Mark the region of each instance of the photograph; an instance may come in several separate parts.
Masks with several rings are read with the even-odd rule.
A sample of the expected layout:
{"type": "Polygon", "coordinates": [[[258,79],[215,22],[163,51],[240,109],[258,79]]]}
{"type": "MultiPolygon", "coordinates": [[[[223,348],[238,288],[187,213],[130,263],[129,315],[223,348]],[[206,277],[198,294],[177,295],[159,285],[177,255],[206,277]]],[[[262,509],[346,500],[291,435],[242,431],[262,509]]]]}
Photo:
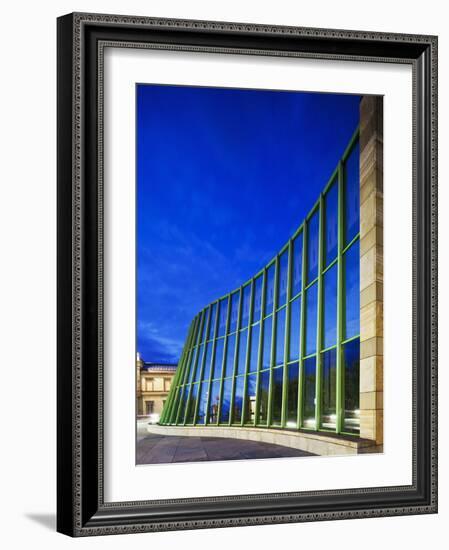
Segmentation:
{"type": "Polygon", "coordinates": [[[136,465],[146,464],[353,455],[383,452],[383,96],[303,91],[172,85],[144,82],[135,84],[136,114],[136,465]]]}

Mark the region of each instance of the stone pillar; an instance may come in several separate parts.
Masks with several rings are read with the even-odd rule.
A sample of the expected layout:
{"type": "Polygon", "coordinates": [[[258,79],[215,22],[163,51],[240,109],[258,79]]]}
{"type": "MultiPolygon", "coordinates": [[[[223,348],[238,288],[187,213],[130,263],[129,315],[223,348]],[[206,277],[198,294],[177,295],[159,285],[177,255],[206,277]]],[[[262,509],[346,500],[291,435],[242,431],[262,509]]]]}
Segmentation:
{"type": "Polygon", "coordinates": [[[383,98],[379,96],[363,96],[360,105],[360,282],[360,436],[375,441],[378,446],[383,445],[383,98]]]}

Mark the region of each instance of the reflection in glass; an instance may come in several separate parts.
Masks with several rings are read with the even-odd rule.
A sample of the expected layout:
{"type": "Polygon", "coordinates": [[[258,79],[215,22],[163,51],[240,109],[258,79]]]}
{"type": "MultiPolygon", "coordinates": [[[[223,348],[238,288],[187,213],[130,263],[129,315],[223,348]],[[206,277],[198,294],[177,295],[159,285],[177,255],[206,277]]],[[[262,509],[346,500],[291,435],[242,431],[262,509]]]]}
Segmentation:
{"type": "Polygon", "coordinates": [[[273,382],[272,397],[273,401],[272,420],[274,424],[281,424],[282,406],[282,397],[283,375],[283,367],[278,367],[273,370],[273,382]]]}
{"type": "Polygon", "coordinates": [[[305,341],[306,346],[305,355],[313,354],[316,350],[317,326],[317,283],[314,283],[306,292],[306,343],[305,341]]]}
{"type": "Polygon", "coordinates": [[[344,255],[343,260],[344,281],[345,291],[345,308],[344,337],[347,339],[360,334],[360,270],[359,247],[359,241],[356,241],[344,255]]]}
{"type": "Polygon", "coordinates": [[[231,310],[230,319],[229,332],[233,332],[235,331],[237,327],[238,316],[239,300],[239,296],[240,294],[241,293],[237,292],[231,295],[231,310]]]}
{"type": "Polygon", "coordinates": [[[228,423],[230,416],[230,406],[232,386],[232,379],[228,378],[223,381],[223,392],[221,409],[220,418],[220,423],[228,423]]]}
{"type": "Polygon", "coordinates": [[[218,336],[223,336],[225,333],[227,317],[227,299],[225,298],[219,301],[219,319],[218,332],[218,336]]]}
{"type": "Polygon", "coordinates": [[[269,368],[271,365],[271,350],[272,328],[272,315],[264,320],[263,325],[263,351],[262,364],[262,368],[269,368]]]}
{"type": "Polygon", "coordinates": [[[324,315],[323,348],[327,348],[336,344],[337,330],[337,266],[335,263],[324,275],[324,298],[323,303],[324,315]]]}
{"type": "Polygon", "coordinates": [[[292,246],[292,284],[291,295],[294,296],[301,291],[302,271],[302,264],[303,242],[303,233],[301,232],[298,236],[293,239],[292,246]]]}
{"type": "Polygon", "coordinates": [[[287,290],[288,268],[288,248],[280,255],[279,260],[278,288],[277,293],[277,307],[280,307],[285,304],[286,300],[287,290]]]}
{"type": "Polygon", "coordinates": [[[245,330],[240,331],[239,346],[238,359],[237,370],[237,374],[244,374],[246,369],[246,364],[247,342],[247,332],[249,331],[245,330]]]}
{"type": "Polygon", "coordinates": [[[260,323],[252,326],[251,331],[251,342],[250,355],[249,372],[253,372],[257,371],[258,363],[258,353],[259,343],[260,323]]]}
{"type": "Polygon", "coordinates": [[[243,328],[248,325],[250,307],[251,287],[250,283],[243,288],[242,295],[243,296],[242,301],[241,320],[240,327],[243,328]]]}
{"type": "Polygon", "coordinates": [[[194,349],[190,351],[189,355],[188,362],[187,361],[188,366],[185,373],[182,374],[186,375],[183,377],[190,382],[192,381],[194,373],[194,364],[197,351],[198,348],[194,348],[194,349]]]}
{"type": "Polygon", "coordinates": [[[215,302],[211,307],[210,323],[209,323],[207,339],[213,339],[215,335],[216,317],[217,308],[217,304],[215,302]]]}
{"type": "Polygon", "coordinates": [[[236,338],[235,334],[228,336],[227,342],[227,346],[225,366],[225,370],[224,375],[225,377],[232,376],[234,367],[234,362],[235,348],[236,338]]]}
{"type": "Polygon", "coordinates": [[[275,364],[278,365],[282,364],[284,361],[285,327],[286,308],[284,308],[276,313],[276,320],[277,318],[276,327],[276,343],[275,364]]]}
{"type": "Polygon", "coordinates": [[[288,359],[289,361],[299,359],[300,349],[300,317],[301,297],[298,298],[291,302],[290,309],[290,325],[289,329],[290,333],[289,338],[289,344],[288,359]]]}
{"type": "Polygon", "coordinates": [[[208,390],[209,382],[202,382],[200,388],[200,393],[198,405],[198,411],[196,423],[199,424],[204,424],[205,422],[206,411],[208,394],[208,390]]]}
{"type": "Polygon", "coordinates": [[[303,426],[306,428],[311,428],[315,429],[315,415],[316,393],[316,357],[311,357],[303,361],[304,373],[304,388],[303,411],[303,426]]]}
{"type": "Polygon", "coordinates": [[[209,408],[209,414],[208,423],[216,424],[218,420],[219,409],[220,395],[220,380],[214,380],[211,386],[211,390],[209,408]]]}
{"type": "Polygon", "coordinates": [[[204,366],[204,370],[202,379],[207,381],[210,377],[211,365],[212,345],[214,343],[210,342],[205,344],[206,346],[206,354],[204,366]]]}
{"type": "Polygon", "coordinates": [[[322,397],[321,420],[321,424],[322,428],[335,430],[336,426],[336,348],[323,353],[321,357],[322,363],[322,375],[321,386],[322,397]]]}
{"type": "Polygon", "coordinates": [[[198,392],[199,384],[196,383],[191,386],[191,388],[189,400],[187,410],[186,419],[186,423],[189,424],[193,424],[194,422],[194,418],[196,403],[198,392]]]}
{"type": "Polygon", "coordinates": [[[258,424],[267,424],[268,412],[268,402],[269,386],[270,370],[260,372],[259,387],[259,405],[258,424]]]}
{"type": "Polygon", "coordinates": [[[178,423],[184,423],[186,404],[187,404],[188,390],[189,386],[183,386],[181,394],[179,407],[178,414],[178,423]]]}
{"type": "Polygon", "coordinates": [[[200,381],[202,366],[203,352],[204,348],[204,344],[202,344],[197,348],[196,353],[197,356],[196,361],[196,368],[194,380],[196,382],[200,381]]]}
{"type": "Polygon", "coordinates": [[[262,285],[263,279],[262,274],[255,279],[254,284],[254,298],[253,313],[253,317],[252,321],[257,322],[260,318],[261,311],[262,289],[262,285]]]}
{"type": "Polygon", "coordinates": [[[207,308],[203,313],[203,323],[201,329],[200,343],[201,342],[203,342],[205,337],[206,331],[208,324],[209,313],[209,309],[207,308]]]}
{"type": "Polygon", "coordinates": [[[215,354],[214,365],[214,370],[212,376],[215,378],[220,377],[222,373],[223,354],[224,344],[224,338],[221,338],[216,340],[215,354]]]}
{"type": "Polygon", "coordinates": [[[295,428],[297,426],[298,402],[298,391],[299,369],[299,363],[295,362],[288,366],[288,374],[287,397],[287,427],[291,428],[295,428]]]}
{"type": "Polygon", "coordinates": [[[318,251],[319,229],[319,209],[312,216],[308,222],[307,245],[307,282],[310,283],[318,276],[318,251]]]}
{"type": "Polygon", "coordinates": [[[271,313],[273,309],[274,289],[275,262],[267,269],[267,279],[265,297],[265,309],[264,314],[267,315],[271,313]]]}
{"type": "Polygon", "coordinates": [[[247,376],[247,383],[245,403],[245,422],[253,424],[255,419],[256,395],[256,390],[257,374],[251,374],[247,376]]]}
{"type": "Polygon", "coordinates": [[[359,339],[356,339],[343,346],[344,380],[345,387],[344,412],[344,419],[343,423],[344,431],[357,434],[360,432],[360,406],[359,402],[360,388],[360,375],[359,377],[360,367],[359,361],[360,355],[360,346],[359,339]]]}
{"type": "Polygon", "coordinates": [[[324,239],[324,261],[326,266],[333,260],[336,258],[338,241],[338,185],[336,180],[331,186],[325,196],[324,202],[325,208],[324,239]]]}
{"type": "Polygon", "coordinates": [[[242,418],[243,402],[244,378],[244,376],[236,376],[235,389],[233,408],[233,423],[240,423],[242,418]]]}
{"type": "Polygon", "coordinates": [[[345,176],[344,199],[344,243],[347,244],[360,232],[360,214],[359,163],[359,143],[357,142],[345,164],[345,176]]]}

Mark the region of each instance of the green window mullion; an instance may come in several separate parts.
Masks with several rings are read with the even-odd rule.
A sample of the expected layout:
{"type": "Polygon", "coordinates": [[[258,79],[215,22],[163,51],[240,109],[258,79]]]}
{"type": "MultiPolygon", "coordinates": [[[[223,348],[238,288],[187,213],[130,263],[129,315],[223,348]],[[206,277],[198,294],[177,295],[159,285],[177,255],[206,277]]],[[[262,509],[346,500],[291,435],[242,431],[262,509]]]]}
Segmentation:
{"type": "Polygon", "coordinates": [[[275,343],[277,324],[277,309],[278,297],[279,271],[279,255],[276,255],[275,268],[273,296],[273,320],[272,325],[271,348],[270,370],[268,402],[267,423],[268,428],[272,424],[273,390],[273,366],[275,362],[275,358],[276,348],[275,343]]]}
{"type": "MultiPolygon", "coordinates": [[[[220,422],[223,394],[224,376],[224,372],[227,358],[228,340],[228,330],[230,322],[230,312],[231,298],[231,294],[228,294],[227,299],[227,316],[225,330],[225,337],[223,353],[223,359],[221,372],[220,377],[219,403],[219,408],[217,412],[217,426],[220,422]]],[[[209,394],[208,396],[208,402],[209,400],[209,394]]]]}
{"type": "Polygon", "coordinates": [[[343,282],[343,263],[342,256],[344,229],[343,225],[344,221],[343,211],[344,205],[344,198],[343,193],[344,189],[343,174],[343,165],[340,160],[338,167],[338,247],[337,256],[338,260],[337,277],[337,343],[336,366],[336,432],[341,434],[343,422],[343,387],[344,377],[342,359],[343,318],[343,293],[344,289],[343,282]]]}
{"type": "MultiPolygon", "coordinates": [[[[179,387],[179,390],[173,411],[171,421],[171,423],[177,424],[180,411],[180,406],[182,401],[181,397],[183,396],[184,391],[183,382],[186,375],[185,374],[188,369],[190,354],[193,353],[193,349],[190,349],[190,353],[186,354],[186,359],[184,364],[182,367],[179,378],[179,382],[177,385],[177,390],[179,387]]],[[[192,343],[197,334],[198,326],[201,324],[202,316],[198,316],[195,326],[195,329],[192,336],[192,343]]]]}
{"type": "MultiPolygon", "coordinates": [[[[249,362],[249,350],[251,349],[252,331],[252,327],[251,323],[252,319],[253,302],[254,284],[254,279],[250,283],[251,287],[250,289],[249,312],[248,316],[247,339],[247,345],[245,359],[244,379],[242,404],[241,425],[243,426],[246,420],[245,416],[246,408],[247,378],[248,374],[249,362]]],[[[243,303],[243,288],[242,290],[241,299],[243,303]]]]}
{"type": "Polygon", "coordinates": [[[256,392],[255,413],[255,417],[254,421],[256,426],[258,425],[259,419],[260,393],[259,388],[260,378],[260,374],[263,350],[263,343],[265,335],[265,328],[263,320],[263,314],[265,307],[266,295],[267,271],[264,267],[262,276],[261,303],[261,316],[259,322],[259,339],[258,360],[256,382],[256,392]]]}
{"type": "Polygon", "coordinates": [[[288,376],[288,370],[287,363],[290,345],[290,320],[291,298],[291,275],[293,267],[293,249],[292,240],[290,240],[288,244],[288,255],[287,278],[286,314],[285,330],[284,351],[283,377],[282,396],[281,423],[281,427],[285,427],[287,420],[287,406],[288,384],[289,383],[288,376]]]}
{"type": "Polygon", "coordinates": [[[300,346],[299,369],[298,394],[298,421],[297,425],[298,429],[302,427],[303,421],[303,409],[304,377],[303,369],[304,367],[305,341],[305,319],[306,309],[305,288],[305,284],[307,272],[307,260],[308,238],[308,226],[305,222],[303,232],[302,268],[301,287],[301,301],[300,324],[300,346]]]}
{"type": "Polygon", "coordinates": [[[166,407],[163,408],[163,410],[160,422],[161,424],[165,423],[167,418],[170,419],[171,411],[173,406],[173,402],[180,374],[181,369],[183,369],[186,361],[186,355],[188,360],[191,337],[195,325],[196,319],[191,323],[185,345],[183,349],[179,364],[174,377],[167,400],[166,407]]]}
{"type": "Polygon", "coordinates": [[[320,427],[321,423],[321,414],[322,374],[322,366],[321,351],[322,341],[323,295],[323,278],[322,274],[323,266],[323,256],[324,212],[324,202],[322,194],[320,197],[319,216],[318,251],[318,266],[317,301],[317,329],[316,352],[316,367],[315,414],[315,424],[317,431],[320,427]]]}
{"type": "MultiPolygon", "coordinates": [[[[212,369],[209,376],[208,391],[208,397],[205,409],[205,414],[204,425],[207,425],[208,421],[209,412],[210,390],[212,378],[212,369]]],[[[205,368],[205,365],[207,357],[207,345],[205,340],[204,342],[203,355],[201,367],[201,375],[199,381],[200,385],[203,381],[204,372],[205,368]]],[[[211,313],[209,310],[209,314],[207,320],[207,325],[205,329],[206,336],[210,327],[210,321],[211,313]]],[[[200,391],[197,397],[195,408],[195,412],[194,423],[196,423],[196,418],[198,406],[200,391]]]]}
{"type": "MultiPolygon", "coordinates": [[[[199,365],[200,371],[200,375],[198,379],[198,384],[202,385],[204,373],[204,367],[206,363],[207,351],[207,345],[206,340],[207,340],[206,336],[209,331],[210,325],[210,321],[212,310],[212,306],[209,306],[209,313],[207,316],[207,323],[204,329],[203,355],[201,359],[201,365],[199,365]]],[[[198,404],[200,397],[201,392],[199,390],[196,398],[195,405],[195,409],[193,417],[193,424],[196,424],[196,416],[198,412],[198,404]]],[[[192,391],[193,379],[192,384],[189,389],[189,394],[187,399],[190,400],[190,392],[192,391]]],[[[187,419],[187,406],[186,411],[185,417],[187,419]]],[[[206,312],[204,312],[204,316],[206,317],[206,312]]],[[[203,330],[203,326],[201,326],[201,330],[203,330]]],[[[199,357],[196,357],[197,362],[199,357]]],[[[212,362],[212,356],[210,360],[212,362]]],[[[209,375],[209,380],[211,377],[209,375]]],[[[199,340],[198,345],[199,347],[199,340]]],[[[212,369],[211,374],[212,376],[212,369]]],[[[200,388],[197,389],[200,390],[200,388]]],[[[185,419],[184,420],[185,425],[185,419]]]]}
{"type": "Polygon", "coordinates": [[[232,382],[231,395],[230,406],[229,423],[232,424],[233,420],[234,399],[234,395],[236,387],[236,383],[237,367],[239,352],[240,342],[240,333],[239,326],[240,328],[242,306],[243,296],[243,288],[241,285],[240,289],[240,293],[238,311],[238,316],[236,326],[236,331],[235,335],[236,339],[234,354],[234,362],[232,372],[232,382]]]}

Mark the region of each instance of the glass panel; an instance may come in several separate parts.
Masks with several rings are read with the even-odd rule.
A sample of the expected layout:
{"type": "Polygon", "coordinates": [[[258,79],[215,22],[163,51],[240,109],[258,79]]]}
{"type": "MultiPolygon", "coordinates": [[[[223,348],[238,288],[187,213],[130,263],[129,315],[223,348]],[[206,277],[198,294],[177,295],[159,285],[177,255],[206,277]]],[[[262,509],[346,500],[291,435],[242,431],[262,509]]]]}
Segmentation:
{"type": "Polygon", "coordinates": [[[232,376],[234,367],[234,363],[235,345],[236,338],[235,334],[228,336],[227,345],[226,357],[224,377],[232,376]]]}
{"type": "Polygon", "coordinates": [[[205,337],[207,327],[208,325],[209,311],[208,309],[204,311],[203,318],[204,319],[203,324],[201,328],[201,331],[200,342],[203,342],[205,337]]]}
{"type": "Polygon", "coordinates": [[[265,297],[265,308],[264,315],[270,314],[273,310],[274,288],[275,263],[273,263],[267,270],[267,279],[265,297]]]}
{"type": "Polygon", "coordinates": [[[324,323],[323,348],[327,348],[336,344],[337,324],[337,265],[335,264],[324,274],[324,301],[323,305],[324,315],[324,323]]]}
{"type": "Polygon", "coordinates": [[[207,339],[213,339],[215,334],[216,316],[217,309],[217,305],[215,302],[211,307],[211,317],[209,325],[207,339]]]}
{"type": "Polygon", "coordinates": [[[220,386],[221,380],[216,380],[212,382],[211,389],[211,394],[209,406],[209,414],[208,423],[216,424],[218,420],[219,407],[220,397],[220,386]]]}
{"type": "Polygon", "coordinates": [[[322,363],[322,400],[321,423],[322,428],[335,430],[336,426],[336,349],[331,350],[323,353],[321,357],[322,363]]]}
{"type": "Polygon", "coordinates": [[[178,415],[177,424],[181,424],[184,422],[185,412],[187,401],[188,393],[188,386],[184,386],[182,389],[181,399],[180,404],[178,415]]]}
{"type": "Polygon", "coordinates": [[[247,330],[240,331],[239,345],[238,360],[237,370],[237,374],[244,374],[246,369],[246,363],[247,341],[247,335],[248,331],[247,330]]]}
{"type": "Polygon", "coordinates": [[[269,368],[271,365],[271,351],[272,329],[272,315],[264,320],[263,325],[263,351],[262,364],[262,368],[269,368]]]}
{"type": "Polygon", "coordinates": [[[196,369],[195,372],[194,381],[197,382],[200,380],[202,363],[204,344],[201,344],[197,349],[196,353],[198,357],[196,361],[197,361],[196,369]]]}
{"type": "Polygon", "coordinates": [[[360,270],[359,247],[359,241],[356,241],[344,255],[344,274],[345,296],[345,308],[344,337],[347,339],[360,334],[360,270]]]}
{"type": "Polygon", "coordinates": [[[222,336],[226,333],[225,332],[227,317],[227,298],[223,298],[225,299],[220,300],[219,313],[219,317],[218,336],[222,336]]]}
{"type": "Polygon", "coordinates": [[[251,331],[251,342],[250,357],[249,372],[253,372],[257,371],[258,365],[258,351],[259,343],[260,323],[252,326],[251,331]]]}
{"type": "Polygon", "coordinates": [[[286,308],[285,308],[276,313],[277,322],[276,325],[276,343],[275,364],[278,365],[284,363],[285,335],[285,328],[286,308]]]}
{"type": "Polygon", "coordinates": [[[255,279],[254,284],[254,295],[253,318],[253,322],[257,322],[260,318],[261,310],[262,288],[263,277],[260,275],[255,279]]]}
{"type": "Polygon", "coordinates": [[[210,343],[206,343],[206,355],[203,374],[202,380],[207,380],[210,378],[211,366],[212,347],[213,343],[209,342],[210,343]]]}
{"type": "Polygon", "coordinates": [[[293,239],[292,246],[292,288],[291,292],[293,297],[301,291],[302,273],[302,264],[303,242],[303,233],[301,232],[298,236],[293,239]]]}
{"type": "Polygon", "coordinates": [[[344,209],[345,218],[344,237],[345,244],[347,244],[360,232],[360,206],[359,165],[359,143],[357,142],[345,164],[345,176],[344,209]]]}
{"type": "Polygon", "coordinates": [[[255,419],[256,395],[256,390],[257,374],[252,374],[247,376],[247,384],[245,404],[245,422],[253,424],[255,419]]]}
{"type": "Polygon", "coordinates": [[[279,259],[278,289],[277,296],[277,307],[280,307],[285,304],[286,300],[287,289],[288,269],[288,250],[285,250],[281,255],[279,259]]]}
{"type": "Polygon", "coordinates": [[[299,363],[295,362],[288,366],[288,377],[287,400],[287,427],[292,428],[296,428],[297,424],[298,398],[298,391],[299,369],[299,363]]]}
{"type": "Polygon", "coordinates": [[[307,281],[308,283],[312,281],[317,277],[318,273],[318,249],[319,227],[319,210],[317,210],[310,219],[308,223],[307,253],[307,281]]]}
{"type": "Polygon", "coordinates": [[[195,373],[195,359],[197,352],[198,348],[194,348],[190,353],[188,365],[188,373],[187,373],[185,378],[189,380],[189,382],[191,382],[195,373]]]}
{"type": "Polygon", "coordinates": [[[198,392],[199,384],[193,384],[191,388],[191,389],[188,406],[187,410],[186,423],[191,424],[195,423],[194,422],[194,416],[196,403],[198,392]]]}
{"type": "Polygon", "coordinates": [[[209,382],[202,382],[201,384],[199,400],[197,417],[196,424],[204,424],[205,422],[206,409],[207,405],[208,391],[209,382]]]}
{"type": "Polygon", "coordinates": [[[177,414],[180,396],[181,398],[182,388],[178,387],[176,391],[176,395],[174,403],[172,410],[170,414],[170,423],[175,423],[176,421],[177,414]]]}
{"type": "Polygon", "coordinates": [[[243,288],[242,308],[241,313],[241,320],[240,327],[243,328],[248,325],[249,317],[250,304],[251,288],[251,284],[249,284],[243,288]]]}
{"type": "Polygon", "coordinates": [[[216,339],[215,348],[215,353],[214,366],[215,364],[213,375],[214,378],[221,377],[222,373],[223,354],[224,344],[224,338],[216,339]]]}
{"type": "Polygon", "coordinates": [[[241,293],[237,292],[231,295],[231,310],[230,321],[229,332],[233,332],[235,331],[237,327],[238,316],[239,302],[239,298],[240,294],[241,293]]]}
{"type": "Polygon", "coordinates": [[[272,392],[273,396],[273,409],[272,418],[273,424],[281,424],[282,404],[282,396],[283,374],[283,367],[279,367],[274,369],[273,370],[273,388],[272,392]]]}
{"type": "Polygon", "coordinates": [[[338,187],[337,182],[334,182],[328,191],[325,196],[325,213],[324,236],[324,254],[325,266],[327,266],[330,262],[336,258],[338,243],[338,187]]]}
{"type": "Polygon", "coordinates": [[[236,379],[235,391],[233,409],[233,423],[240,423],[242,418],[243,400],[244,380],[244,376],[237,376],[236,379]]]}
{"type": "Polygon", "coordinates": [[[304,393],[303,416],[303,426],[307,428],[311,428],[315,429],[315,413],[316,391],[316,357],[311,357],[303,361],[304,371],[304,393]]]}
{"type": "Polygon", "coordinates": [[[228,423],[230,415],[230,406],[232,386],[232,379],[228,378],[223,381],[223,390],[222,403],[220,417],[220,423],[228,423]]]}
{"type": "Polygon", "coordinates": [[[358,338],[348,343],[343,346],[344,378],[345,389],[344,404],[345,411],[344,416],[344,431],[358,434],[360,431],[360,410],[359,400],[360,390],[359,373],[360,369],[359,365],[360,357],[360,344],[358,338]]]}
{"type": "Polygon", "coordinates": [[[301,297],[299,297],[291,302],[290,309],[290,325],[289,329],[290,333],[289,338],[289,344],[288,361],[292,360],[299,359],[300,353],[300,319],[301,297]]]}
{"type": "Polygon", "coordinates": [[[313,354],[316,350],[317,324],[317,285],[316,283],[306,291],[306,346],[305,355],[313,354]]]}
{"type": "Polygon", "coordinates": [[[270,371],[264,371],[260,373],[259,388],[259,418],[258,420],[259,424],[267,424],[268,406],[269,380],[270,375],[270,371]]]}

